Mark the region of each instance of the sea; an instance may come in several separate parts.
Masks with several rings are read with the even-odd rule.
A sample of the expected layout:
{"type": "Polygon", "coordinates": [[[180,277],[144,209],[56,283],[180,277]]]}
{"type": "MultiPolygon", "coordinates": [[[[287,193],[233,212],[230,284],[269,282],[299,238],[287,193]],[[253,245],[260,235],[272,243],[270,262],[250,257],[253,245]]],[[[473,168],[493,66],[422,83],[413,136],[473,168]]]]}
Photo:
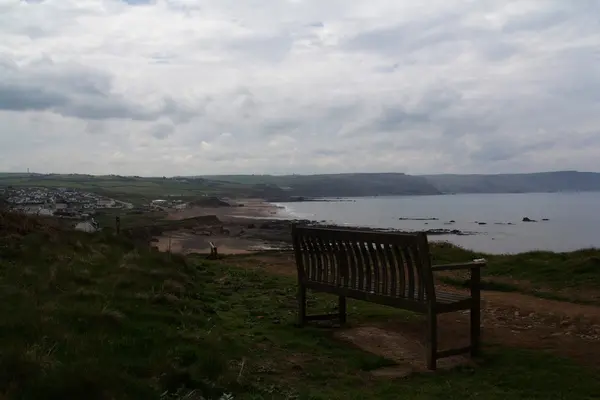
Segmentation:
{"type": "Polygon", "coordinates": [[[492,254],[511,254],[539,250],[566,252],[586,248],[600,248],[600,192],[579,192],[575,193],[479,194],[466,194],[419,196],[383,196],[286,203],[278,203],[280,218],[306,219],[331,224],[412,231],[423,231],[445,229],[459,231],[464,234],[429,235],[429,241],[446,241],[476,251],[492,254]],[[523,222],[524,217],[535,222],[523,222]]]}

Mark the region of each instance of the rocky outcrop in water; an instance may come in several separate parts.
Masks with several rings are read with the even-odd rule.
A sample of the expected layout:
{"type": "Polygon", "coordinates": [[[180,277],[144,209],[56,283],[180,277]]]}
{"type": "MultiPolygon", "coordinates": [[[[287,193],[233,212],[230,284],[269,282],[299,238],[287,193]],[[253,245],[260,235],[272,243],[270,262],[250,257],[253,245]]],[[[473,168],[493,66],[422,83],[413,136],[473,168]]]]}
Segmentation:
{"type": "Polygon", "coordinates": [[[440,219],[436,218],[432,218],[424,217],[426,218],[420,217],[400,217],[399,220],[412,221],[437,221],[440,219]]]}

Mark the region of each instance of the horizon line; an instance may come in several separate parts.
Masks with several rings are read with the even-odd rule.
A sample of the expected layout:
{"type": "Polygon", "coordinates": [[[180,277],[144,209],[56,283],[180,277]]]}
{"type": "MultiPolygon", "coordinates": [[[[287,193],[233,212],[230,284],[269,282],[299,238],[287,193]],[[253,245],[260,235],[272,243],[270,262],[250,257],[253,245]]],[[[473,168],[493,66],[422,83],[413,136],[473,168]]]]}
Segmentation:
{"type": "Polygon", "coordinates": [[[521,172],[485,173],[438,173],[416,174],[411,174],[403,172],[346,172],[324,173],[288,173],[284,174],[264,173],[238,173],[216,174],[175,175],[164,176],[156,175],[139,175],[135,174],[129,175],[125,175],[112,173],[108,174],[101,174],[79,173],[75,172],[69,173],[39,172],[6,172],[0,171],[0,175],[56,175],[60,176],[71,175],[98,177],[114,177],[137,178],[160,178],[158,179],[166,178],[170,179],[175,178],[194,178],[217,177],[246,176],[271,176],[276,177],[299,176],[322,176],[327,175],[331,176],[340,175],[393,175],[393,174],[419,177],[426,176],[488,176],[511,175],[532,175],[541,174],[564,173],[600,174],[600,171],[557,170],[551,171],[521,172]]]}

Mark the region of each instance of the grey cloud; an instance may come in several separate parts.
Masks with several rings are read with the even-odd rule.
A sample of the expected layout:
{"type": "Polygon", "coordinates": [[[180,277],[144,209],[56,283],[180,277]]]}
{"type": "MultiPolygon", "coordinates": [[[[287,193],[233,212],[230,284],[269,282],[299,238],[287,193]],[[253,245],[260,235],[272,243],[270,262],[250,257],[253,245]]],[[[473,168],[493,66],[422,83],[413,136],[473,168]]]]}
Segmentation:
{"type": "Polygon", "coordinates": [[[4,61],[0,66],[0,110],[21,111],[51,111],[65,116],[92,120],[113,119],[155,120],[163,115],[171,116],[179,120],[188,120],[192,114],[191,110],[179,107],[177,103],[171,98],[164,98],[163,105],[160,109],[149,109],[128,100],[122,96],[111,92],[112,84],[110,76],[102,72],[75,65],[65,65],[55,64],[48,60],[43,60],[25,67],[17,67],[16,64],[4,61]]]}
{"type": "Polygon", "coordinates": [[[318,149],[311,153],[317,156],[323,156],[327,157],[332,156],[337,156],[345,154],[346,153],[342,150],[324,149],[318,149]]]}
{"type": "Polygon", "coordinates": [[[403,128],[404,127],[416,125],[430,121],[428,114],[424,113],[410,113],[398,108],[387,108],[382,113],[377,122],[376,129],[382,131],[395,131],[403,128]]]}
{"type": "MultiPolygon", "coordinates": [[[[431,17],[359,33],[343,41],[342,46],[345,50],[372,53],[382,54],[399,62],[416,62],[413,53],[427,52],[433,59],[440,61],[454,59],[466,50],[476,51],[479,56],[490,61],[502,61],[518,53],[520,49],[519,45],[513,42],[499,31],[492,27],[474,26],[465,22],[469,9],[463,10],[454,10],[445,14],[435,14],[431,17]]],[[[517,19],[511,19],[504,27],[504,32],[516,32],[520,29],[528,28],[530,24],[550,25],[565,18],[564,12],[552,11],[544,15],[533,18],[528,15],[517,19]]],[[[388,66],[379,68],[379,72],[393,72],[399,69],[399,64],[395,63],[388,66]]],[[[535,25],[530,30],[536,30],[535,25]]]]}
{"type": "Polygon", "coordinates": [[[546,30],[550,28],[554,28],[560,25],[573,24],[576,19],[580,22],[576,24],[578,29],[586,29],[584,25],[591,26],[599,24],[597,16],[600,11],[600,3],[595,0],[582,0],[575,2],[570,2],[555,0],[544,4],[540,3],[539,9],[531,12],[514,16],[501,28],[504,33],[513,33],[534,32],[541,35],[546,30]]]}
{"type": "Polygon", "coordinates": [[[132,5],[150,5],[155,3],[155,0],[120,0],[127,4],[132,5]]]}
{"type": "Polygon", "coordinates": [[[495,138],[484,142],[479,150],[472,152],[469,156],[471,160],[477,163],[486,162],[492,162],[507,161],[515,159],[521,159],[529,153],[544,150],[552,149],[556,145],[555,141],[549,140],[541,140],[526,144],[519,143],[513,139],[509,138],[495,138]]]}
{"type": "Polygon", "coordinates": [[[173,133],[174,129],[175,129],[173,125],[168,124],[164,123],[160,123],[151,129],[151,135],[157,139],[164,139],[166,138],[173,133]]]}
{"type": "Polygon", "coordinates": [[[59,93],[49,93],[42,88],[22,86],[11,84],[7,82],[0,82],[0,109],[14,111],[43,110],[52,108],[56,106],[62,106],[68,102],[67,97],[59,93]]]}
{"type": "Polygon", "coordinates": [[[533,14],[529,14],[519,17],[511,19],[508,23],[503,26],[502,30],[507,33],[523,31],[538,31],[546,29],[563,22],[567,21],[569,17],[569,14],[563,10],[551,10],[547,11],[543,11],[533,14]]]}
{"type": "Polygon", "coordinates": [[[345,40],[342,44],[343,48],[356,51],[375,52],[381,52],[391,56],[398,56],[431,45],[446,42],[450,42],[465,38],[472,39],[477,34],[485,33],[480,29],[461,27],[462,15],[457,11],[448,14],[436,15],[423,20],[413,21],[359,33],[345,40]]]}
{"type": "Polygon", "coordinates": [[[250,58],[257,59],[268,62],[276,63],[282,61],[287,55],[292,48],[293,40],[289,34],[285,33],[268,36],[255,36],[242,39],[238,39],[229,43],[226,48],[231,51],[241,54],[250,58]]]}
{"type": "Polygon", "coordinates": [[[92,135],[96,134],[103,133],[105,129],[105,124],[101,121],[96,120],[92,120],[87,122],[86,127],[86,132],[92,134],[92,135]]]}

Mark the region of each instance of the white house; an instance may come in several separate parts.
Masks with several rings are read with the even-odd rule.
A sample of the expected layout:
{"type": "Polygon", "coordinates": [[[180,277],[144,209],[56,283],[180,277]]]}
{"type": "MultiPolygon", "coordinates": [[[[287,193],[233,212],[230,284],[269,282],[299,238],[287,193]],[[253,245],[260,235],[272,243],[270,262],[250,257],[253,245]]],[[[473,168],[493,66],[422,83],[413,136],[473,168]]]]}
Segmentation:
{"type": "Polygon", "coordinates": [[[37,215],[42,216],[50,216],[54,215],[54,210],[53,210],[46,208],[40,208],[37,213],[37,215]]]}
{"type": "Polygon", "coordinates": [[[114,207],[116,203],[115,200],[107,198],[99,198],[97,201],[97,206],[100,208],[110,208],[114,207]]]}

